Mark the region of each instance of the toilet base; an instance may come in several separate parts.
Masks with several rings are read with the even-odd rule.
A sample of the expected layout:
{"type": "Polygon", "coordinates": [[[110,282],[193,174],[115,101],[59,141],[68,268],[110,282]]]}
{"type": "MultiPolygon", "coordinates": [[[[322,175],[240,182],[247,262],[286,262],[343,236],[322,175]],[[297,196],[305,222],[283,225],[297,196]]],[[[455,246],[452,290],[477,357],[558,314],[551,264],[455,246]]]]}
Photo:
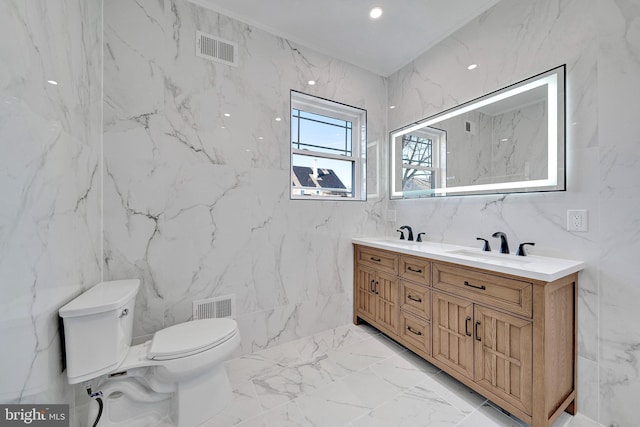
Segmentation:
{"type": "Polygon", "coordinates": [[[196,427],[212,418],[224,409],[232,399],[233,394],[224,365],[221,363],[213,369],[207,371],[189,380],[178,383],[172,405],[174,420],[179,420],[176,427],[196,427]]]}
{"type": "MultiPolygon", "coordinates": [[[[152,391],[136,378],[124,378],[120,379],[113,379],[102,383],[98,389],[102,392],[103,410],[97,427],[125,427],[173,426],[170,417],[170,410],[169,399],[173,397],[173,393],[157,393],[152,391]]],[[[92,400],[90,404],[87,426],[92,426],[97,418],[99,411],[99,404],[92,400]]]]}

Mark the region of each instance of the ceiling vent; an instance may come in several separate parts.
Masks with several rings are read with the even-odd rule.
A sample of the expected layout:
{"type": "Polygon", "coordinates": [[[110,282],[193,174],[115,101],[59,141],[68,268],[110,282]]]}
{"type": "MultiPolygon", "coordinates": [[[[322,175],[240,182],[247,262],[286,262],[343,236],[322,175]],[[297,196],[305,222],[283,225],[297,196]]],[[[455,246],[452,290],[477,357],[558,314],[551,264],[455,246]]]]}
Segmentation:
{"type": "Polygon", "coordinates": [[[225,40],[209,34],[204,33],[200,31],[196,31],[196,56],[229,65],[238,66],[237,52],[238,50],[238,44],[230,41],[225,40]]]}

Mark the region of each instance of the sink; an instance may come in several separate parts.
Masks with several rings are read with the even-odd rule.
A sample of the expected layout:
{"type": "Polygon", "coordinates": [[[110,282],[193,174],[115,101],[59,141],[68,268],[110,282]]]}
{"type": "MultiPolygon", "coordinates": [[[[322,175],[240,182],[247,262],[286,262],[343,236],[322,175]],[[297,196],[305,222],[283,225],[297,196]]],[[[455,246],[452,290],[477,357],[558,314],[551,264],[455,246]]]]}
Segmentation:
{"type": "Polygon", "coordinates": [[[471,250],[467,249],[456,249],[448,252],[449,254],[463,256],[467,258],[472,258],[479,261],[488,262],[504,265],[524,265],[530,263],[531,261],[525,257],[517,256],[513,255],[471,250]]]}
{"type": "Polygon", "coordinates": [[[385,243],[407,245],[414,245],[423,243],[424,242],[420,242],[405,240],[401,240],[397,238],[393,239],[390,239],[384,240],[385,243]]]}

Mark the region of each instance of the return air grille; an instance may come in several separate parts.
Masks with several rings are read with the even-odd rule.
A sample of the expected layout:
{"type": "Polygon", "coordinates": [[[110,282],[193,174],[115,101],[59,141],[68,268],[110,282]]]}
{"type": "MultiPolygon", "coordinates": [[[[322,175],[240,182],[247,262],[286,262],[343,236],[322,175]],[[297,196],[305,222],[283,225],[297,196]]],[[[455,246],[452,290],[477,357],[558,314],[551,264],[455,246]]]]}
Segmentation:
{"type": "Polygon", "coordinates": [[[225,296],[193,301],[193,320],[212,318],[234,317],[235,311],[235,295],[229,295],[225,296]]]}
{"type": "Polygon", "coordinates": [[[200,31],[196,31],[196,56],[204,58],[229,65],[236,66],[238,65],[237,54],[238,47],[237,43],[225,40],[209,34],[204,33],[200,31]]]}

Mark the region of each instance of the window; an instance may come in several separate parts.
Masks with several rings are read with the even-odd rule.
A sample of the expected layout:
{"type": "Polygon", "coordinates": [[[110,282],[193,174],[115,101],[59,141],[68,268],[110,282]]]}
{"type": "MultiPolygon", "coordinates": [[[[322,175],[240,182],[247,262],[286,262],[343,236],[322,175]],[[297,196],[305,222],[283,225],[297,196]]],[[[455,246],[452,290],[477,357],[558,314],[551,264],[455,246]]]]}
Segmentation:
{"type": "Polygon", "coordinates": [[[401,144],[396,144],[397,153],[396,158],[401,159],[402,168],[394,169],[396,174],[400,174],[394,182],[402,187],[395,189],[396,193],[404,194],[405,197],[426,197],[433,189],[441,187],[437,181],[445,179],[442,167],[446,162],[442,148],[446,139],[446,132],[433,128],[425,128],[415,132],[401,135],[401,144]]]}
{"type": "Polygon", "coordinates": [[[291,199],[337,199],[366,200],[365,180],[366,172],[366,111],[358,108],[296,92],[291,90],[291,199]]]}

